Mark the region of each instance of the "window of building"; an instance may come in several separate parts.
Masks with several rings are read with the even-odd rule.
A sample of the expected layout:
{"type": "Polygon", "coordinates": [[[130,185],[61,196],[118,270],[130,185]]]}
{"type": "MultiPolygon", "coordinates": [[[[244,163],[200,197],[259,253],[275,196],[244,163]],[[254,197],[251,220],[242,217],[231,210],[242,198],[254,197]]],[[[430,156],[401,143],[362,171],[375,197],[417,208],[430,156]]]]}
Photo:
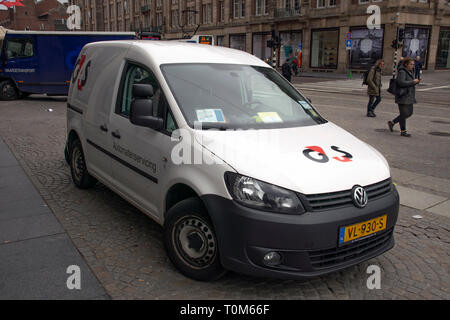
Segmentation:
{"type": "Polygon", "coordinates": [[[211,3],[207,5],[207,23],[212,23],[212,5],[211,3]]]}
{"type": "Polygon", "coordinates": [[[264,0],[264,15],[268,15],[269,11],[268,7],[269,5],[269,0],[264,0]]]}
{"type": "Polygon", "coordinates": [[[267,48],[267,40],[271,39],[271,35],[270,33],[267,33],[263,34],[253,34],[253,40],[252,51],[253,55],[254,55],[264,61],[271,57],[271,48],[267,48]]]}
{"type": "Polygon", "coordinates": [[[224,1],[219,1],[218,12],[218,18],[219,22],[224,22],[225,8],[225,6],[224,1]]]}
{"type": "Polygon", "coordinates": [[[263,0],[255,0],[255,12],[256,16],[261,16],[262,14],[262,10],[263,10],[262,6],[263,4],[263,0]]]}
{"type": "Polygon", "coordinates": [[[338,1],[335,0],[329,0],[328,2],[328,6],[331,7],[335,7],[336,6],[336,2],[338,1]]]}
{"type": "Polygon", "coordinates": [[[317,0],[317,8],[324,8],[325,6],[325,0],[317,0]]]}
{"type": "Polygon", "coordinates": [[[119,2],[117,4],[117,17],[120,18],[122,13],[122,4],[123,3],[119,2]]]}
{"type": "Polygon", "coordinates": [[[450,68],[450,28],[442,28],[442,26],[439,35],[438,46],[436,62],[436,68],[450,68]]]}
{"type": "Polygon", "coordinates": [[[233,18],[236,19],[240,18],[244,18],[246,14],[246,0],[233,0],[233,18]]]}
{"type": "Polygon", "coordinates": [[[134,0],[134,11],[135,13],[139,13],[140,11],[140,1],[138,0],[134,0]]]}
{"type": "Polygon", "coordinates": [[[217,36],[216,40],[217,46],[224,46],[225,42],[224,44],[224,36],[217,36]]]}
{"type": "Polygon", "coordinates": [[[329,29],[327,30],[313,30],[311,40],[311,61],[310,63],[312,68],[330,68],[334,69],[337,68],[339,31],[334,29],[329,29]]]}
{"type": "Polygon", "coordinates": [[[230,48],[246,51],[246,36],[245,34],[243,35],[230,35],[230,48]]]}
{"type": "Polygon", "coordinates": [[[285,61],[289,58],[294,59],[298,59],[301,45],[302,46],[302,31],[289,31],[287,32],[280,32],[281,43],[280,54],[280,65],[283,65],[285,61]]]}
{"type": "Polygon", "coordinates": [[[240,0],[233,0],[233,18],[235,19],[239,18],[239,16],[240,0]]]}
{"type": "Polygon", "coordinates": [[[429,40],[429,36],[430,28],[406,27],[405,30],[405,38],[403,42],[402,53],[402,57],[410,57],[414,58],[420,55],[421,61],[425,64],[427,51],[428,51],[429,40]]]}

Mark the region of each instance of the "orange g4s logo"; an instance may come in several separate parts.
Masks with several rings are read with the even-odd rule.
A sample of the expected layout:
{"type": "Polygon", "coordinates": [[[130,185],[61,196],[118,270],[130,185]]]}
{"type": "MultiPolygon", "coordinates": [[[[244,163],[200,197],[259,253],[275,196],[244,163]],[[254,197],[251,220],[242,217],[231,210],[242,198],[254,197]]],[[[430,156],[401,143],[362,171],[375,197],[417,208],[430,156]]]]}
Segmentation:
{"type": "MultiPolygon", "coordinates": [[[[326,153],[321,147],[317,146],[307,146],[303,151],[303,155],[307,158],[313,161],[321,163],[325,163],[329,162],[329,158],[326,153]]],[[[340,150],[340,148],[336,146],[331,146],[331,149],[335,151],[343,154],[343,156],[336,156],[331,158],[333,159],[342,162],[351,162],[353,157],[351,154],[343,150],[340,150]]]]}

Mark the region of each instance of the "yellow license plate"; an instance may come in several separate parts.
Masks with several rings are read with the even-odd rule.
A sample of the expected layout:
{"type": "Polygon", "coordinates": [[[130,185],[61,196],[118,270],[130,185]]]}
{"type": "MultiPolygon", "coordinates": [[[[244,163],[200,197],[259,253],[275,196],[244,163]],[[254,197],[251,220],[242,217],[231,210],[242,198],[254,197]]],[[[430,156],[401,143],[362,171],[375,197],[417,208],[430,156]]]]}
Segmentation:
{"type": "Polygon", "coordinates": [[[339,237],[339,244],[343,244],[378,232],[386,229],[387,221],[387,214],[379,217],[363,222],[348,226],[342,227],[340,228],[339,237]]]}

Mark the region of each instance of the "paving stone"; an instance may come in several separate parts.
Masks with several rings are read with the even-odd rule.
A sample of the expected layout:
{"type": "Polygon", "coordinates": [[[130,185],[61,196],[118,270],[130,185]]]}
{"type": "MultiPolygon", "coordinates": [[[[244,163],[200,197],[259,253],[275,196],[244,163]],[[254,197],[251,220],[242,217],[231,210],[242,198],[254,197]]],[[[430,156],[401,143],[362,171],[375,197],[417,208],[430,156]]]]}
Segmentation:
{"type": "Polygon", "coordinates": [[[446,200],[446,198],[419,191],[409,188],[401,186],[397,186],[397,189],[400,195],[400,204],[420,210],[424,210],[433,206],[446,200]]]}
{"type": "Polygon", "coordinates": [[[428,211],[437,214],[442,215],[448,217],[450,217],[450,200],[448,200],[446,201],[441,203],[437,205],[431,207],[426,210],[428,211]]]}

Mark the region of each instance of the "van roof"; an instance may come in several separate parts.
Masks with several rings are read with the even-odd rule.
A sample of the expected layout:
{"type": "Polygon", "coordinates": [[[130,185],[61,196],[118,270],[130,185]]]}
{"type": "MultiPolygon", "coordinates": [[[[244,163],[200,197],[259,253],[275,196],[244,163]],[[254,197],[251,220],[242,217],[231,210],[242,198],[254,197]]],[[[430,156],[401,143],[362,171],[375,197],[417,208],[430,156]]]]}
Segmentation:
{"type": "Polygon", "coordinates": [[[87,47],[103,46],[107,44],[123,45],[135,48],[139,52],[149,57],[156,65],[178,63],[214,63],[231,64],[252,65],[256,66],[269,67],[265,62],[255,56],[243,51],[224,47],[176,41],[126,40],[119,41],[97,42],[88,44],[87,47]]]}

